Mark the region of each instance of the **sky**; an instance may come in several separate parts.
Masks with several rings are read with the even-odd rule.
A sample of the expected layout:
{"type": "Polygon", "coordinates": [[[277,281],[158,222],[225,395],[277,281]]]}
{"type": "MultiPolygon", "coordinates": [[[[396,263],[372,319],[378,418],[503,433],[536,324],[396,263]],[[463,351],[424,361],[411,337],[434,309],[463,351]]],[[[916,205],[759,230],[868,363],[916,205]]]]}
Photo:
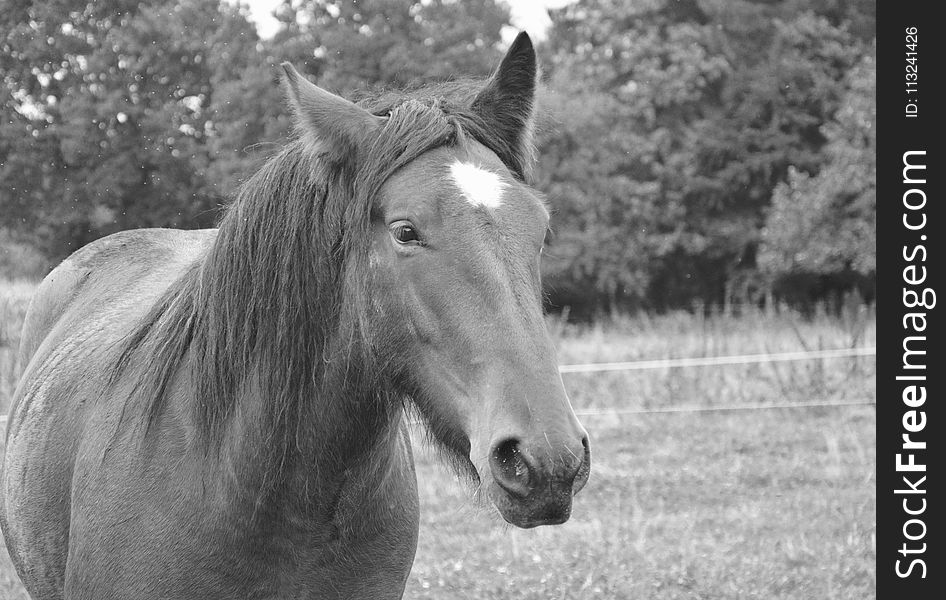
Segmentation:
{"type": "MultiPolygon", "coordinates": [[[[516,28],[527,31],[530,35],[537,39],[543,39],[550,22],[547,10],[569,4],[572,0],[505,0],[511,10],[511,21],[516,28]]],[[[255,22],[261,37],[267,38],[272,36],[276,31],[278,23],[272,16],[272,12],[281,0],[242,0],[249,5],[251,17],[255,22]]],[[[508,43],[512,40],[518,31],[511,28],[503,33],[503,37],[508,43]]]]}

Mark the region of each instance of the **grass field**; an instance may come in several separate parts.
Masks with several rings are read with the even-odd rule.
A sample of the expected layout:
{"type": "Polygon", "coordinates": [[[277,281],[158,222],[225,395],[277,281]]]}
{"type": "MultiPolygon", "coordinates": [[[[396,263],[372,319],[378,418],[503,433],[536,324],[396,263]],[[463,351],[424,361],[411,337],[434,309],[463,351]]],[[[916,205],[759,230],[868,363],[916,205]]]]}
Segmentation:
{"type": "MultiPolygon", "coordinates": [[[[874,597],[875,516],[875,412],[872,406],[660,413],[613,414],[606,409],[623,408],[647,410],[685,406],[770,405],[797,402],[874,400],[874,357],[607,373],[564,375],[575,409],[599,411],[582,419],[591,436],[594,457],[591,480],[576,500],[572,519],[563,526],[524,531],[507,527],[487,509],[473,507],[466,489],[420,444],[417,455],[422,521],[417,555],[405,597],[432,599],[548,599],[585,598],[608,599],[862,599],[874,597]]],[[[754,311],[740,317],[673,315],[649,318],[617,319],[588,328],[550,321],[562,364],[657,358],[761,353],[874,345],[874,315],[865,308],[850,307],[840,319],[819,314],[805,319],[789,311],[766,314],[754,311]]],[[[0,282],[0,409],[6,410],[17,370],[11,359],[31,286],[0,282]]],[[[0,549],[0,600],[26,598],[4,552],[0,549]]]]}

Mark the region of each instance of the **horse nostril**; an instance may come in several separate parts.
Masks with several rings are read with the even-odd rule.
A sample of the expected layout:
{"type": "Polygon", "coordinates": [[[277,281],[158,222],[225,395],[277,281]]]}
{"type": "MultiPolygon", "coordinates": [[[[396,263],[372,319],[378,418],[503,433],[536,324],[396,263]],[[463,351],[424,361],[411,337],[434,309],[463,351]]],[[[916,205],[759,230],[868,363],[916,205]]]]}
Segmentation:
{"type": "Polygon", "coordinates": [[[579,463],[572,476],[570,482],[572,486],[572,491],[573,495],[578,493],[582,489],[586,483],[590,474],[591,464],[591,460],[590,443],[587,434],[582,437],[583,453],[579,463]]]}
{"type": "Polygon", "coordinates": [[[490,467],[494,478],[499,485],[511,494],[523,497],[527,496],[531,490],[531,469],[528,459],[523,452],[519,440],[510,438],[495,445],[490,455],[490,467]]]}

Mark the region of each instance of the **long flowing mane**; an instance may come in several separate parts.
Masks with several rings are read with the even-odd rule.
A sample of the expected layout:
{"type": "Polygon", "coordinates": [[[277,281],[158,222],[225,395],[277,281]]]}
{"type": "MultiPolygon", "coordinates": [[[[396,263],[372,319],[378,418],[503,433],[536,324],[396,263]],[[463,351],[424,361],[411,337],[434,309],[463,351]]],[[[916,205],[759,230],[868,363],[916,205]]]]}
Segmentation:
{"type": "Polygon", "coordinates": [[[122,377],[135,382],[128,413],[139,414],[145,434],[158,415],[173,380],[180,376],[192,392],[194,419],[200,441],[209,445],[221,435],[241,393],[250,385],[264,391],[269,410],[260,426],[277,472],[311,427],[331,427],[330,423],[309,423],[305,403],[339,403],[339,409],[355,414],[351,398],[370,399],[374,410],[360,410],[357,415],[382,421],[401,404],[388,398],[388,388],[378,377],[384,370],[372,350],[381,343],[365,324],[371,307],[368,250],[373,201],[383,183],[400,168],[427,151],[445,145],[461,144],[467,135],[494,151],[518,178],[526,178],[530,159],[493,132],[493,126],[469,108],[475,89],[483,83],[469,81],[434,86],[403,93],[388,93],[362,100],[360,104],[376,115],[388,117],[373,145],[357,159],[351,154],[332,153],[301,137],[290,142],[242,185],[220,221],[217,237],[207,254],[178,279],[134,328],[118,355],[112,380],[122,377]]]}

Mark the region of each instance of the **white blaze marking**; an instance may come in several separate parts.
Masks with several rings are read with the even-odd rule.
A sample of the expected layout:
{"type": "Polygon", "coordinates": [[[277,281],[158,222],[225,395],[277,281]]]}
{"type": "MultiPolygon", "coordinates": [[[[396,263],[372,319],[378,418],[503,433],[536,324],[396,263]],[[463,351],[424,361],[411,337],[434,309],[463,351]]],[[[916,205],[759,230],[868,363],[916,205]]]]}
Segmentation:
{"type": "Polygon", "coordinates": [[[451,176],[454,182],[469,203],[475,206],[483,206],[487,208],[498,208],[502,203],[502,192],[508,185],[495,173],[470,163],[457,160],[450,165],[451,176]]]}

